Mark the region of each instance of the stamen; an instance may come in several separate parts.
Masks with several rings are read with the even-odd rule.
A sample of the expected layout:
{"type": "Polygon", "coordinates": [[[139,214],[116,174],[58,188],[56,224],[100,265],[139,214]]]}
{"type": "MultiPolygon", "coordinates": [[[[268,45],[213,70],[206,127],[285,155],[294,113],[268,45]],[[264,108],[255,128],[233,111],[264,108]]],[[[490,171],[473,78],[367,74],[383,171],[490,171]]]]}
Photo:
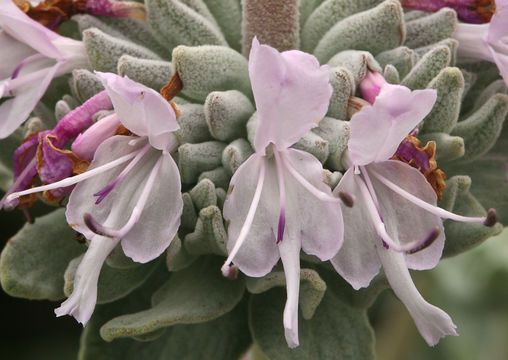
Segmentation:
{"type": "Polygon", "coordinates": [[[7,201],[9,202],[22,196],[34,193],[70,186],[104,172],[117,166],[127,161],[135,156],[138,152],[134,152],[123,156],[115,160],[93,169],[85,172],[81,174],[70,177],[64,179],[54,183],[33,188],[18,192],[15,192],[7,196],[7,201]]]}
{"type": "Polygon", "coordinates": [[[488,226],[493,226],[497,220],[494,209],[490,209],[487,217],[470,217],[458,215],[428,203],[404,190],[381,175],[374,170],[370,170],[375,177],[386,186],[401,196],[425,210],[435,215],[445,219],[449,219],[462,222],[483,223],[488,226]],[[493,220],[494,224],[490,225],[493,220]]]}
{"type": "Polygon", "coordinates": [[[413,254],[420,251],[425,249],[431,245],[439,236],[441,232],[441,231],[438,227],[434,227],[427,235],[420,246],[406,252],[408,254],[413,254]]]}
{"type": "Polygon", "coordinates": [[[322,201],[333,202],[338,202],[342,200],[324,192],[317,188],[309,182],[299,173],[296,170],[291,164],[285,157],[285,154],[282,153],[280,158],[282,163],[291,174],[301,185],[305,187],[307,191],[308,191],[317,198],[322,201]]]}
{"type": "Polygon", "coordinates": [[[364,166],[361,166],[360,169],[365,179],[365,182],[368,188],[370,194],[373,200],[381,221],[384,221],[380,210],[379,202],[377,198],[376,194],[369,175],[364,166]]]}
{"type": "Polygon", "coordinates": [[[487,215],[485,220],[483,223],[485,226],[490,227],[494,226],[497,222],[497,213],[495,209],[491,208],[490,208],[487,213],[487,215]]]}
{"type": "Polygon", "coordinates": [[[284,232],[285,226],[285,204],[286,198],[285,185],[283,173],[283,166],[279,152],[275,147],[274,150],[274,156],[276,165],[277,173],[279,188],[280,202],[279,200],[280,206],[280,212],[278,226],[278,231],[276,243],[279,244],[283,239],[284,232]]]}
{"type": "Polygon", "coordinates": [[[227,273],[223,274],[225,277],[231,280],[235,280],[237,278],[239,270],[237,266],[233,265],[227,268],[227,273]]]}
{"type": "Polygon", "coordinates": [[[34,157],[30,162],[23,170],[17,178],[13,184],[0,201],[0,208],[1,210],[4,206],[6,202],[9,202],[13,199],[9,199],[9,195],[11,195],[16,188],[24,181],[26,176],[32,171],[35,169],[36,165],[36,158],[34,157]]]}
{"type": "Polygon", "coordinates": [[[19,74],[19,73],[25,65],[26,65],[37,60],[45,58],[45,56],[41,54],[38,53],[30,56],[29,56],[19,63],[19,64],[14,70],[11,76],[11,79],[15,79],[19,74]]]}
{"type": "Polygon", "coordinates": [[[361,190],[363,199],[375,228],[378,235],[383,241],[383,246],[386,248],[391,247],[394,251],[406,253],[413,253],[422,250],[431,245],[431,243],[435,240],[434,236],[438,237],[439,233],[435,236],[435,228],[423,239],[414,241],[401,245],[393,239],[391,237],[387,232],[384,224],[376,208],[372,198],[366,185],[362,179],[358,177],[355,177],[355,181],[360,189],[361,190]]]}
{"type": "Polygon", "coordinates": [[[229,265],[232,261],[235,256],[242,245],[246,237],[249,232],[251,226],[258,206],[262,191],[264,183],[266,166],[264,162],[264,158],[261,158],[261,163],[259,176],[254,195],[246,218],[236,242],[233,248],[221,269],[223,276],[228,277],[231,271],[231,266],[229,265]]]}
{"type": "Polygon", "coordinates": [[[121,229],[112,229],[104,226],[94,219],[91,214],[87,213],[84,214],[84,219],[85,223],[89,229],[99,235],[114,238],[121,238],[125,236],[140,219],[143,209],[145,206],[154,184],[156,178],[162,163],[162,155],[157,161],[152,170],[147,180],[127,222],[121,229]]]}
{"type": "Polygon", "coordinates": [[[338,195],[343,204],[348,207],[351,208],[354,206],[355,198],[353,195],[348,192],[342,190],[338,192],[338,195]]]}
{"type": "Polygon", "coordinates": [[[98,198],[94,204],[99,204],[115,187],[127,174],[141,159],[148,151],[152,147],[148,142],[143,148],[139,150],[134,158],[121,172],[112,182],[100,191],[92,195],[94,196],[98,196],[98,198]]]}

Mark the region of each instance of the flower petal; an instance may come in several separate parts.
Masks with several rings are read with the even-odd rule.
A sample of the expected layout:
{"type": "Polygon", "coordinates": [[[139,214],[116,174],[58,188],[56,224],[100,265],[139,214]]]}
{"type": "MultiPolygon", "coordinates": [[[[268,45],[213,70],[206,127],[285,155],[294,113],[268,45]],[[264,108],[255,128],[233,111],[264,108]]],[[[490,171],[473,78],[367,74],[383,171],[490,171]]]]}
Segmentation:
{"type": "Polygon", "coordinates": [[[115,110],[124,126],[137,135],[142,136],[148,136],[152,146],[160,150],[164,150],[170,148],[174,141],[173,131],[179,129],[175,112],[171,105],[157,92],[150,88],[131,80],[127,77],[121,77],[112,73],[107,73],[95,72],[101,79],[112,100],[115,110]]]}
{"type": "Polygon", "coordinates": [[[280,53],[275,49],[267,45],[260,45],[258,40],[254,37],[249,59],[249,73],[259,118],[259,123],[254,144],[257,152],[264,155],[266,146],[272,141],[281,150],[287,148],[296,142],[324,117],[328,108],[328,103],[333,90],[329,84],[329,69],[326,65],[320,66],[316,58],[309,54],[295,50],[280,53]]]}
{"type": "MultiPolygon", "coordinates": [[[[407,267],[417,270],[431,269],[437,265],[441,257],[445,239],[444,229],[441,218],[423,209],[397,194],[376,179],[373,175],[369,173],[376,193],[387,232],[393,239],[398,240],[403,244],[425,238],[433,228],[438,228],[441,232],[431,245],[422,250],[415,253],[405,255],[407,267]]],[[[437,198],[434,190],[420,171],[402,162],[395,160],[390,160],[380,163],[372,164],[367,167],[367,171],[371,169],[395,183],[400,187],[426,202],[436,206],[437,198]]]]}
{"type": "Polygon", "coordinates": [[[287,343],[290,348],[294,348],[299,345],[298,332],[298,306],[299,298],[300,276],[300,250],[301,246],[300,235],[298,231],[291,229],[287,234],[283,241],[279,243],[279,250],[285,273],[287,293],[287,299],[283,316],[283,320],[285,331],[285,336],[287,343]]]}
{"type": "Polygon", "coordinates": [[[3,49],[0,52],[0,64],[3,64],[0,68],[0,79],[5,79],[11,77],[11,76],[18,65],[27,57],[35,54],[34,50],[28,46],[21,42],[20,42],[8,35],[6,31],[0,29],[0,49],[3,49]]]}
{"type": "MultiPolygon", "coordinates": [[[[340,202],[328,202],[320,200],[306,189],[286,170],[284,175],[286,186],[287,205],[286,210],[286,228],[300,237],[302,248],[307,254],[314,255],[325,261],[336,255],[342,245],[344,236],[344,226],[340,202]]],[[[332,196],[330,187],[325,184],[325,178],[322,165],[316,158],[305,152],[294,149],[289,149],[283,152],[284,160],[289,162],[309,183],[322,192],[332,196]]]]}
{"type": "Polygon", "coordinates": [[[350,139],[348,143],[348,147],[351,159],[354,165],[364,165],[374,162],[388,160],[395,152],[400,143],[408,133],[416,127],[432,109],[437,97],[436,91],[432,89],[412,91],[403,86],[386,84],[382,89],[372,106],[365,106],[358,112],[353,115],[350,122],[350,139]]]}
{"type": "Polygon", "coordinates": [[[158,173],[157,181],[152,189],[139,221],[121,241],[122,247],[126,255],[130,257],[135,261],[143,263],[150,261],[158,256],[165,251],[176,234],[179,228],[183,204],[181,192],[180,174],[177,165],[169,153],[163,152],[161,156],[163,157],[161,167],[158,173]]]}
{"type": "Polygon", "coordinates": [[[279,209],[279,197],[277,177],[274,161],[266,161],[264,157],[257,154],[254,154],[241,165],[234,174],[231,180],[229,193],[224,204],[223,213],[224,217],[229,224],[228,229],[228,251],[232,250],[236,242],[246,218],[253,198],[262,164],[264,161],[266,168],[266,172],[264,184],[259,203],[249,232],[233,261],[244,274],[253,277],[263,276],[270,272],[279,259],[279,254],[276,242],[276,236],[278,227],[279,209]]]}
{"type": "Polygon", "coordinates": [[[489,43],[493,44],[499,41],[504,37],[508,36],[508,1],[504,1],[496,0],[496,10],[490,21],[487,39],[489,43]]]}
{"type": "MultiPolygon", "coordinates": [[[[148,177],[157,161],[163,156],[162,164],[158,174],[158,178],[151,190],[146,203],[142,210],[140,219],[122,239],[122,246],[126,254],[136,262],[148,262],[162,253],[167,247],[175,235],[179,225],[183,202],[181,198],[179,172],[170,155],[152,149],[141,159],[99,204],[95,203],[96,199],[93,195],[100,191],[113,182],[127,165],[120,166],[85,180],[77,185],[70,196],[66,214],[68,222],[78,231],[90,238],[95,235],[85,225],[83,217],[85,213],[90,213],[95,220],[107,227],[118,229],[125,225],[129,219],[143,189],[148,177]]],[[[129,145],[133,137],[116,136],[107,140],[99,146],[89,169],[90,170],[141,148],[146,145],[146,141],[139,141],[134,145],[129,145]]]]}
{"type": "Polygon", "coordinates": [[[378,253],[383,266],[384,271],[391,286],[396,295],[405,305],[413,319],[421,335],[430,346],[436,345],[440,338],[449,335],[457,335],[453,321],[444,311],[425,301],[416,288],[411,278],[408,270],[406,266],[403,254],[388,250],[382,247],[378,247],[378,253]]]}
{"type": "Polygon", "coordinates": [[[28,45],[38,52],[50,58],[61,58],[62,55],[52,42],[61,37],[57,34],[39,23],[33,20],[19,9],[12,0],[0,0],[0,27],[11,36],[19,41],[28,45]]]}
{"type": "Polygon", "coordinates": [[[377,234],[372,222],[369,220],[361,192],[357,187],[354,177],[359,175],[354,175],[354,169],[350,168],[344,175],[337,187],[333,190],[335,195],[340,191],[345,191],[354,196],[355,200],[354,206],[350,208],[343,207],[343,215],[345,227],[344,232],[344,243],[338,254],[330,261],[337,272],[357,290],[360,288],[368,286],[373,278],[378,274],[381,264],[377,254],[376,247],[381,245],[381,240],[377,234]]]}
{"type": "Polygon", "coordinates": [[[98,235],[94,235],[91,240],[89,247],[77,269],[74,280],[74,285],[72,293],[67,300],[63,302],[59,308],[55,309],[56,316],[73,315],[76,320],[84,325],[88,322],[94,310],[97,299],[97,288],[98,280],[102,266],[106,258],[118,243],[118,240],[104,237],[98,235]]]}
{"type": "Polygon", "coordinates": [[[52,79],[55,75],[60,67],[60,63],[57,63],[46,71],[45,76],[41,79],[37,79],[31,83],[16,90],[17,94],[13,99],[9,99],[1,103],[0,108],[0,140],[8,136],[18,128],[28,117],[40,99],[44,94],[52,79]]]}

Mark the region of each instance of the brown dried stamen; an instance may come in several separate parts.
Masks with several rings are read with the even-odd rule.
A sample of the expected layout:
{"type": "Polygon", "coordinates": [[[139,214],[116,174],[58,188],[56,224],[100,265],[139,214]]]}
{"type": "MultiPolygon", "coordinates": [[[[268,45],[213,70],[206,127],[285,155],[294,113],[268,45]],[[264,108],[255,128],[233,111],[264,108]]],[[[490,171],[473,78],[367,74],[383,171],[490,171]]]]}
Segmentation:
{"type": "Polygon", "coordinates": [[[436,193],[438,200],[442,200],[442,193],[446,187],[445,178],[446,180],[446,174],[441,170],[437,168],[437,163],[435,158],[436,150],[436,144],[434,141],[430,141],[423,147],[420,141],[415,137],[411,135],[408,135],[401,144],[392,159],[401,161],[419,170],[426,178],[436,193]],[[401,149],[402,146],[410,146],[415,153],[424,153],[425,157],[429,164],[424,164],[415,157],[406,156],[401,149]]]}

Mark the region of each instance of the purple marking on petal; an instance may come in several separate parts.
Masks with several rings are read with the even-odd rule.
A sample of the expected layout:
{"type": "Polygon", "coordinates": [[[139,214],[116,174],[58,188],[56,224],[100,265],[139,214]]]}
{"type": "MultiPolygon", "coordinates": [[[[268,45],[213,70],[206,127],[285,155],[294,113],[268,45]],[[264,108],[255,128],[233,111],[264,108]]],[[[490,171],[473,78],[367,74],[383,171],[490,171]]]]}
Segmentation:
{"type": "Polygon", "coordinates": [[[434,227],[427,235],[421,243],[416,246],[412,249],[406,252],[408,254],[413,254],[425,249],[434,243],[434,242],[439,236],[441,232],[440,228],[438,227],[434,227]]]}
{"type": "Polygon", "coordinates": [[[113,182],[106,186],[105,188],[98,192],[92,195],[94,196],[98,196],[98,198],[95,203],[96,205],[100,203],[115,187],[121,179],[122,178],[116,178],[113,182]]]}
{"type": "Polygon", "coordinates": [[[385,249],[389,249],[390,248],[388,244],[383,240],[382,239],[382,244],[385,249]]]}
{"type": "Polygon", "coordinates": [[[278,225],[278,230],[277,239],[276,243],[279,244],[283,239],[284,232],[285,226],[285,221],[286,223],[285,216],[285,209],[283,208],[281,208],[280,213],[278,225]]]}
{"type": "Polygon", "coordinates": [[[19,74],[19,73],[24,66],[34,61],[45,58],[45,56],[41,54],[35,54],[30,56],[29,56],[19,63],[17,67],[14,70],[11,76],[11,79],[15,79],[19,74]]]}
{"type": "Polygon", "coordinates": [[[83,219],[85,223],[85,224],[90,230],[96,234],[107,237],[113,237],[105,227],[96,220],[93,217],[90,213],[86,213],[83,215],[83,219]]]}

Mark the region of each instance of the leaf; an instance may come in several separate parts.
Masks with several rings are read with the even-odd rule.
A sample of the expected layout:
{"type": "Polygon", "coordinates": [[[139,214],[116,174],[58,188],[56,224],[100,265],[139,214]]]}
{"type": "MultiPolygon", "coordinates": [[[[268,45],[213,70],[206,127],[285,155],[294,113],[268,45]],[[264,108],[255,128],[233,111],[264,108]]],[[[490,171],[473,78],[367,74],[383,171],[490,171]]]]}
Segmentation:
{"type": "MultiPolygon", "coordinates": [[[[445,220],[444,223],[446,239],[442,257],[447,257],[454,256],[478,245],[490,237],[498,234],[503,230],[503,226],[499,223],[492,227],[487,227],[480,223],[469,223],[457,222],[450,220],[445,220]]],[[[439,205],[445,209],[464,216],[486,216],[486,211],[482,206],[470,192],[471,180],[468,176],[454,176],[447,181],[447,187],[443,193],[443,198],[439,205]]]]}
{"type": "Polygon", "coordinates": [[[455,30],[457,22],[457,16],[455,11],[449,8],[444,8],[428,16],[424,16],[406,23],[406,38],[405,45],[411,48],[421,47],[427,45],[437,42],[446,38],[452,37],[452,35],[455,30]]]}
{"type": "Polygon", "coordinates": [[[148,333],[161,328],[179,324],[192,324],[205,322],[215,319],[232,310],[241,299],[243,295],[245,286],[242,278],[232,281],[223,277],[220,270],[222,258],[209,257],[193,263],[190,267],[174,273],[171,277],[152,297],[152,307],[147,310],[117,317],[107,322],[101,329],[101,335],[107,342],[120,337],[136,336],[148,333]]]}
{"type": "Polygon", "coordinates": [[[466,119],[458,122],[451,132],[452,136],[459,136],[464,139],[465,147],[465,154],[459,161],[470,161],[483,155],[489,151],[495,143],[501,133],[502,127],[508,112],[508,95],[502,94],[494,94],[485,104],[466,119]]]}
{"type": "Polygon", "coordinates": [[[132,80],[140,83],[154,89],[154,90],[158,91],[169,82],[174,72],[173,66],[170,62],[158,60],[146,59],[137,58],[129,55],[123,55],[118,59],[117,71],[120,76],[127,76],[132,80]]]}
{"type": "Polygon", "coordinates": [[[221,165],[222,161],[222,153],[226,145],[223,143],[215,141],[202,142],[204,143],[195,144],[185,143],[178,148],[178,166],[180,170],[182,183],[189,184],[196,182],[199,176],[202,172],[212,170],[221,165]]]}
{"type": "MultiPolygon", "coordinates": [[[[301,286],[300,284],[299,302],[300,308],[304,319],[311,319],[322,300],[326,290],[326,284],[315,270],[309,269],[301,269],[300,272],[301,286]]],[[[249,292],[253,294],[259,294],[267,291],[275,287],[286,287],[286,280],[284,270],[274,270],[265,276],[260,278],[246,278],[246,286],[249,292]]]]}
{"type": "Polygon", "coordinates": [[[431,111],[425,118],[421,128],[421,133],[429,133],[436,132],[449,133],[456,124],[459,117],[464,87],[464,78],[461,72],[458,68],[446,67],[429,83],[428,88],[437,90],[437,99],[431,111]]]}
{"type": "Polygon", "coordinates": [[[221,211],[217,206],[212,205],[200,210],[198,220],[194,232],[188,234],[184,240],[184,247],[189,253],[193,255],[214,254],[226,256],[227,252],[226,246],[227,242],[227,233],[225,228],[221,211]]]}
{"type": "Polygon", "coordinates": [[[381,3],[383,0],[364,0],[360,1],[356,0],[329,0],[323,1],[321,0],[322,3],[309,16],[302,30],[302,50],[308,52],[312,52],[315,48],[321,39],[335,24],[348,17],[354,14],[365,11],[381,3]]]}
{"type": "Polygon", "coordinates": [[[0,256],[0,281],[5,292],[12,296],[30,299],[40,299],[59,300],[65,297],[63,290],[64,284],[63,274],[69,262],[85,250],[85,246],[73,239],[74,232],[67,224],[65,220],[64,209],[58,209],[47,215],[37,218],[34,224],[27,224],[12,238],[8,241],[0,256]]]}
{"type": "Polygon", "coordinates": [[[205,108],[206,123],[211,134],[217,140],[228,142],[242,137],[246,137],[246,123],[255,110],[249,99],[242,93],[236,90],[222,92],[216,91],[212,92],[206,97],[205,108]]]}
{"type": "Polygon", "coordinates": [[[223,46],[213,46],[207,45],[198,47],[178,46],[173,51],[173,55],[172,62],[183,84],[182,94],[203,103],[210,92],[215,91],[238,90],[249,97],[252,97],[252,94],[248,72],[248,64],[246,59],[240,54],[230,48],[223,46]]]}
{"type": "MultiPolygon", "coordinates": [[[[135,267],[121,269],[110,267],[105,263],[102,267],[98,283],[98,287],[97,304],[103,304],[112,302],[124,297],[143,284],[156,268],[159,262],[157,259],[152,262],[135,267]]],[[[81,255],[70,262],[65,272],[64,277],[65,281],[64,290],[66,296],[70,296],[73,290],[74,277],[77,269],[82,259],[81,255]]]]}
{"type": "Polygon", "coordinates": [[[247,310],[246,301],[240,302],[232,311],[217,319],[200,324],[190,325],[177,325],[154,335],[159,335],[154,339],[145,339],[150,342],[143,342],[130,339],[117,339],[111,343],[106,342],[100,337],[99,332],[101,325],[112,317],[117,316],[123,312],[133,311],[139,308],[139,302],[122,300],[118,302],[97,307],[95,313],[82,334],[79,360],[130,360],[149,359],[222,360],[236,360],[245,352],[251,341],[247,320],[247,310]]]}
{"type": "Polygon", "coordinates": [[[299,332],[300,346],[294,349],[289,349],[284,338],[284,332],[282,318],[285,299],[285,290],[276,288],[261,294],[252,296],[249,306],[249,324],[254,341],[265,355],[271,360],[332,359],[352,359],[357,360],[374,359],[374,334],[368,322],[366,311],[352,308],[341,301],[337,295],[331,289],[327,289],[324,297],[311,320],[304,320],[299,317],[299,332]]]}
{"type": "Polygon", "coordinates": [[[178,109],[181,113],[177,120],[180,128],[173,133],[180,144],[189,143],[199,143],[212,140],[207,124],[203,105],[197,104],[185,104],[177,106],[178,109]]]}
{"type": "Polygon", "coordinates": [[[159,56],[154,53],[150,50],[140,45],[135,44],[129,41],[113,37],[103,32],[96,28],[88,29],[83,32],[83,42],[86,48],[89,60],[95,70],[107,72],[116,72],[119,58],[123,55],[127,54],[135,57],[159,60],[159,56]]]}
{"type": "Polygon", "coordinates": [[[222,33],[213,19],[205,16],[194,8],[182,0],[147,0],[145,4],[147,11],[148,21],[161,40],[164,39],[172,47],[180,44],[193,46],[209,44],[227,46],[227,43],[222,33]]]}
{"type": "Polygon", "coordinates": [[[225,169],[231,174],[233,174],[247,158],[251,156],[254,152],[249,142],[243,138],[240,138],[230,143],[224,150],[222,154],[222,163],[225,169]]]}
{"type": "Polygon", "coordinates": [[[215,190],[215,186],[209,179],[205,179],[201,181],[189,191],[189,193],[194,204],[196,209],[199,210],[212,205],[217,205],[217,198],[215,190]]]}
{"type": "Polygon", "coordinates": [[[451,54],[449,48],[443,44],[435,47],[421,58],[412,69],[406,77],[402,80],[401,84],[413,90],[426,88],[429,83],[446,67],[450,64],[451,54]]]}
{"type": "Polygon", "coordinates": [[[344,50],[365,50],[370,52],[375,55],[381,52],[401,45],[404,39],[404,31],[403,12],[400,3],[394,0],[387,0],[372,9],[359,13],[353,15],[335,24],[321,39],[314,50],[314,54],[321,63],[327,62],[332,56],[344,50]]]}

